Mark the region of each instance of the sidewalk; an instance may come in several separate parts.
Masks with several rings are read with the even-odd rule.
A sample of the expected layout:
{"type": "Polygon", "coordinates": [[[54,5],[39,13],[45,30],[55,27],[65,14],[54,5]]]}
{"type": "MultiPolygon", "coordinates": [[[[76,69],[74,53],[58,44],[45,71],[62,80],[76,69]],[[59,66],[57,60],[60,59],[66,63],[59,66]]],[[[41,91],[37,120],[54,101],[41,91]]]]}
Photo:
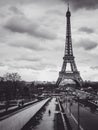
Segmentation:
{"type": "Polygon", "coordinates": [[[4,109],[0,110],[0,119],[1,121],[4,117],[4,120],[9,114],[13,114],[14,112],[19,110],[27,106],[37,102],[39,100],[36,99],[30,102],[28,102],[23,105],[23,107],[18,107],[17,105],[12,107],[9,107],[7,111],[4,109]]]}
{"type": "Polygon", "coordinates": [[[27,108],[29,109],[25,109],[18,113],[13,115],[14,116],[10,116],[10,117],[5,119],[5,120],[0,121],[0,130],[21,130],[26,123],[41,109],[45,104],[47,102],[51,99],[49,98],[44,100],[43,100],[39,102],[34,105],[32,105],[29,107],[27,108]]]}

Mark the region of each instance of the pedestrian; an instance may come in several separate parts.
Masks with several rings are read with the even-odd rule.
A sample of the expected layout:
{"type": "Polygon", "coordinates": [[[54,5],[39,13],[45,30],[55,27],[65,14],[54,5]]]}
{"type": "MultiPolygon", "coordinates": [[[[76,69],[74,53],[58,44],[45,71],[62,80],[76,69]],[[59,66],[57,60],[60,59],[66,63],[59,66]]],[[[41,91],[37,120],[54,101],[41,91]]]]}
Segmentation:
{"type": "Polygon", "coordinates": [[[50,116],[51,113],[50,108],[48,112],[50,116]]]}

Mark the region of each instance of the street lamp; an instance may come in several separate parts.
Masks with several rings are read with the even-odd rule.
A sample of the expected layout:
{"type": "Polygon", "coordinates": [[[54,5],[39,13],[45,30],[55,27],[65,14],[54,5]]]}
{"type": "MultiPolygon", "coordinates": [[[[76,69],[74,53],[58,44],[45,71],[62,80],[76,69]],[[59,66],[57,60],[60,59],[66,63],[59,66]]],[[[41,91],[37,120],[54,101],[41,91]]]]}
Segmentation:
{"type": "Polygon", "coordinates": [[[80,116],[79,103],[79,95],[77,96],[78,106],[78,129],[76,130],[80,130],[80,116]]]}
{"type": "Polygon", "coordinates": [[[67,103],[68,101],[67,96],[67,92],[65,93],[66,97],[65,99],[66,103],[66,111],[67,109],[67,103]]]}

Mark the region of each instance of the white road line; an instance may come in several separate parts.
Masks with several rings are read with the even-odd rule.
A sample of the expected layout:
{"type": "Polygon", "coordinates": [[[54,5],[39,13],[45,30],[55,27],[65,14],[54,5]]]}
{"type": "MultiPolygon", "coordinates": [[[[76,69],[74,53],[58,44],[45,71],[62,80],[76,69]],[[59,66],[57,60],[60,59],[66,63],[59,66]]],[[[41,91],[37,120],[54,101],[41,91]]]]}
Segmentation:
{"type": "MultiPolygon", "coordinates": [[[[78,121],[76,119],[73,115],[74,114],[70,113],[69,109],[67,108],[68,113],[72,114],[71,115],[71,116],[77,125],[78,125],[78,121]]],[[[83,130],[84,130],[81,125],[79,125],[80,129],[83,130]]]]}
{"type": "MultiPolygon", "coordinates": [[[[76,119],[71,112],[71,115],[73,119],[76,123],[78,125],[78,123],[76,119]]],[[[79,125],[80,129],[83,130],[84,130],[81,125],[79,125]]]]}

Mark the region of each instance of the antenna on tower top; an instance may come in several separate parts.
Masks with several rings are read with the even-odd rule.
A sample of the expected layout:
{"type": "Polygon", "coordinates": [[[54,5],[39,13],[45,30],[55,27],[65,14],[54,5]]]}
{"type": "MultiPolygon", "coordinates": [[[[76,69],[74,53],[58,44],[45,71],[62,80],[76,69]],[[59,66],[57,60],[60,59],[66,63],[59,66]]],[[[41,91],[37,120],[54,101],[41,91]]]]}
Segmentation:
{"type": "Polygon", "coordinates": [[[68,0],[67,4],[68,8],[68,12],[69,10],[69,0],[68,0]]]}

